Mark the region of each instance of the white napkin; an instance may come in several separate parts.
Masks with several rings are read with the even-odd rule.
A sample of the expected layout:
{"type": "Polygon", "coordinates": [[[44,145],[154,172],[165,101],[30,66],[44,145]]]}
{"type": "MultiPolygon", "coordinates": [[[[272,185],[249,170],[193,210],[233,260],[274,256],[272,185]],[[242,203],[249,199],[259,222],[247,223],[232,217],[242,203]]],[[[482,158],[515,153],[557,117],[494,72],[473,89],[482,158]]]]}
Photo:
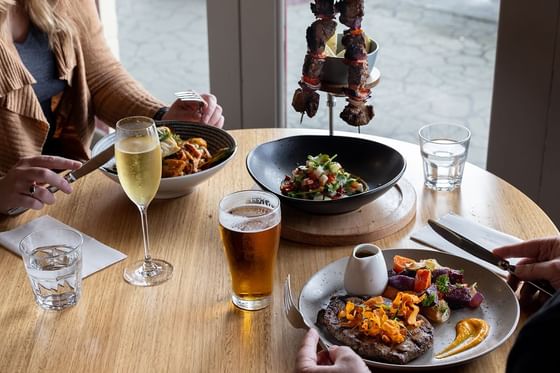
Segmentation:
{"type": "MultiPolygon", "coordinates": [[[[462,235],[490,251],[497,247],[517,243],[523,240],[513,236],[493,229],[452,213],[448,213],[437,220],[442,225],[462,235]]],[[[434,248],[465,258],[478,264],[502,276],[507,276],[508,272],[497,267],[466,252],[449,242],[438,234],[428,225],[427,225],[411,235],[411,239],[434,248]]],[[[512,258],[507,260],[512,264],[516,264],[520,258],[512,258]]]]}
{"type": "MultiPolygon", "coordinates": [[[[83,236],[82,257],[82,278],[85,278],[94,273],[113,264],[126,258],[126,255],[104,244],[85,234],[80,232],[83,236]]],[[[31,232],[39,230],[63,228],[74,229],[47,215],[44,215],[12,230],[0,233],[0,245],[20,256],[19,248],[19,244],[22,239],[31,232]]]]}

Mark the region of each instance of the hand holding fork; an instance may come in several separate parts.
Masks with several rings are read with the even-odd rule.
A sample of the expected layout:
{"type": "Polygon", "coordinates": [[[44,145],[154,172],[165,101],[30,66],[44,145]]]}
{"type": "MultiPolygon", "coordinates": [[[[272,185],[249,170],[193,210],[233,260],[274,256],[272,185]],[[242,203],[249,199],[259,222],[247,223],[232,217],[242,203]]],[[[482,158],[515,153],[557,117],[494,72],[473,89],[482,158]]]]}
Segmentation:
{"type": "MultiPolygon", "coordinates": [[[[283,304],[284,312],[290,323],[294,328],[309,330],[309,326],[305,322],[303,316],[295,304],[292,296],[291,287],[290,274],[288,274],[284,286],[284,300],[283,304]]],[[[322,349],[326,351],[329,349],[319,337],[319,343],[322,349]]]]}
{"type": "Polygon", "coordinates": [[[218,104],[215,96],[211,94],[198,94],[197,92],[190,90],[177,92],[174,94],[178,99],[173,103],[168,112],[163,119],[168,120],[186,120],[195,122],[199,122],[221,128],[223,125],[224,119],[222,115],[222,107],[218,104]]]}

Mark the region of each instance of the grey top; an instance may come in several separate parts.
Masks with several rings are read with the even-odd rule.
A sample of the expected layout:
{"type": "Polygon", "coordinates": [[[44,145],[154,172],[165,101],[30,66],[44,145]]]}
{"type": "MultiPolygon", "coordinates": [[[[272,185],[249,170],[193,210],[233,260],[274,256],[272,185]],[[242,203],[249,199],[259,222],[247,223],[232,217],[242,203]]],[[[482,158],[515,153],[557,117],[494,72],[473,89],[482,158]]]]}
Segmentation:
{"type": "Polygon", "coordinates": [[[55,116],[51,109],[51,99],[63,91],[66,85],[66,81],[58,79],[58,72],[54,54],[49,45],[48,35],[35,27],[32,24],[26,38],[22,43],[15,43],[16,48],[24,65],[37,82],[33,86],[34,91],[40,103],[41,107],[50,126],[48,139],[51,138],[56,126],[55,121],[55,116]]]}

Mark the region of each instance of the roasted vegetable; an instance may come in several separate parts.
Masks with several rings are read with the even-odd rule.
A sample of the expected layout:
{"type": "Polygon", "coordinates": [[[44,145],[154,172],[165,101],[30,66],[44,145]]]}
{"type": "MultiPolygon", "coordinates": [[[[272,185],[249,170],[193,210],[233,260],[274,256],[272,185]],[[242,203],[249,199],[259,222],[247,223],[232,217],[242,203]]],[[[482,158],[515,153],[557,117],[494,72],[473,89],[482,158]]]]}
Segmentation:
{"type": "Polygon", "coordinates": [[[417,273],[416,274],[414,284],[414,291],[418,293],[423,291],[427,289],[431,284],[431,271],[427,269],[420,269],[415,272],[417,273]]]}
{"type": "Polygon", "coordinates": [[[478,307],[484,298],[481,293],[476,290],[476,283],[469,287],[463,284],[461,285],[450,285],[449,291],[444,296],[444,298],[452,309],[456,309],[466,307],[474,308],[478,307]]]}
{"type": "Polygon", "coordinates": [[[393,287],[399,290],[404,291],[412,291],[414,288],[415,279],[414,278],[402,275],[397,275],[390,277],[388,280],[388,284],[393,287]]]}
{"type": "Polygon", "coordinates": [[[438,303],[439,299],[438,292],[436,286],[433,284],[425,290],[425,295],[426,295],[421,305],[425,307],[429,307],[434,305],[438,303]]]}
{"type": "Polygon", "coordinates": [[[393,269],[396,273],[400,273],[406,269],[407,267],[412,265],[416,263],[415,260],[403,256],[397,255],[396,254],[393,258],[393,269]]]}
{"type": "Polygon", "coordinates": [[[421,307],[421,313],[427,318],[431,321],[437,323],[442,323],[448,320],[450,316],[450,309],[446,301],[441,298],[437,303],[429,307],[421,307]]]}
{"type": "Polygon", "coordinates": [[[444,267],[441,267],[436,269],[432,271],[432,277],[434,281],[440,276],[443,275],[447,275],[449,279],[449,282],[453,284],[458,283],[464,283],[463,272],[462,270],[457,270],[444,267]]]}

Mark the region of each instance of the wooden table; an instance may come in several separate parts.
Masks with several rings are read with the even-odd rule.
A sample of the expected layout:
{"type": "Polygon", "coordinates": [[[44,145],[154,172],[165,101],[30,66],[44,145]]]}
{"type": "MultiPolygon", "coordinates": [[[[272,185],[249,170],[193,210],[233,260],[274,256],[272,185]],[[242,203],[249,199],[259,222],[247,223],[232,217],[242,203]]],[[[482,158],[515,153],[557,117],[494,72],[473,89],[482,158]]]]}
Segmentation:
{"type": "MultiPolygon", "coordinates": [[[[238,154],[223,170],[188,196],[172,200],[157,200],[149,208],[149,219],[153,256],[169,260],[176,268],[171,282],[152,288],[139,288],[128,285],[122,279],[123,266],[129,261],[141,258],[143,253],[139,214],[120,187],[97,171],[76,182],[72,195],[57,194],[57,203],[38,212],[31,211],[14,218],[1,218],[0,230],[11,229],[45,213],[127,254],[129,258],[89,277],[83,282],[83,295],[77,306],[62,312],[46,312],[35,305],[21,259],[6,250],[0,250],[0,281],[4,293],[0,311],[0,372],[83,372],[133,371],[138,372],[289,372],[293,370],[296,352],[304,332],[291,327],[282,312],[282,283],[287,273],[291,273],[294,289],[297,293],[310,276],[325,265],[350,253],[351,246],[322,248],[282,240],[276,269],[273,306],[259,312],[244,312],[234,307],[230,300],[230,279],[218,232],[217,206],[221,197],[231,192],[252,187],[254,183],[245,169],[245,155],[257,144],[283,136],[317,132],[313,131],[278,129],[232,130],[239,145],[238,154]]],[[[418,198],[416,218],[402,230],[375,243],[384,248],[420,247],[409,238],[413,232],[426,224],[427,218],[436,218],[450,211],[524,239],[558,234],[558,230],[541,209],[518,190],[492,174],[470,164],[466,167],[462,189],[454,192],[434,192],[423,188],[421,161],[417,145],[381,138],[369,137],[398,149],[409,161],[405,177],[414,185],[418,198]]],[[[503,372],[512,338],[497,350],[469,364],[452,370],[469,372],[503,372]]]]}

